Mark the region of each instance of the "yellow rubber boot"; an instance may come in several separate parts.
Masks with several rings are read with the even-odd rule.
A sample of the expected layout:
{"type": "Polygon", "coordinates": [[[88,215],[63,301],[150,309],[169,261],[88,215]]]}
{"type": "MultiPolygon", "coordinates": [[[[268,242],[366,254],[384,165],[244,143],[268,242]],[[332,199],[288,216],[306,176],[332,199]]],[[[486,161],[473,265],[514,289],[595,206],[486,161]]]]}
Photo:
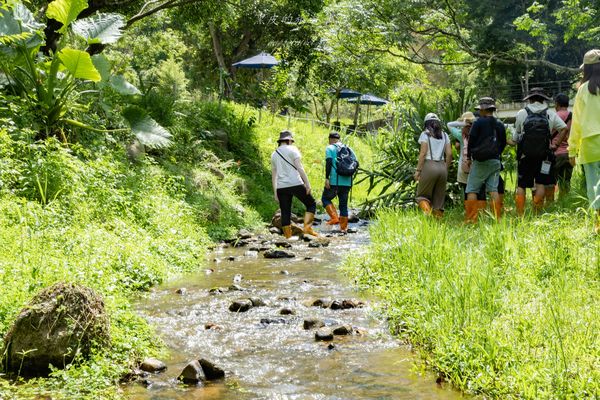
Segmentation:
{"type": "Polygon", "coordinates": [[[432,213],[432,209],[430,204],[429,201],[425,200],[420,200],[418,203],[419,208],[422,210],[425,215],[429,215],[432,213]]]}
{"type": "Polygon", "coordinates": [[[292,234],[292,230],[291,225],[286,225],[288,226],[282,226],[282,229],[284,237],[287,239],[291,238],[292,234]]]}
{"type": "Polygon", "coordinates": [[[341,232],[346,233],[347,233],[348,225],[348,217],[341,216],[340,219],[340,228],[341,232]]]}
{"type": "Polygon", "coordinates": [[[333,203],[325,207],[325,209],[330,218],[330,220],[325,224],[330,225],[335,225],[339,223],[339,217],[337,211],[333,203]]]}
{"type": "Polygon", "coordinates": [[[307,234],[314,236],[319,236],[312,228],[312,227],[314,220],[314,213],[312,213],[306,212],[304,218],[304,233],[307,234]]]}
{"type": "Polygon", "coordinates": [[[442,219],[444,214],[444,211],[439,209],[436,209],[432,210],[432,215],[437,219],[442,219]]]}

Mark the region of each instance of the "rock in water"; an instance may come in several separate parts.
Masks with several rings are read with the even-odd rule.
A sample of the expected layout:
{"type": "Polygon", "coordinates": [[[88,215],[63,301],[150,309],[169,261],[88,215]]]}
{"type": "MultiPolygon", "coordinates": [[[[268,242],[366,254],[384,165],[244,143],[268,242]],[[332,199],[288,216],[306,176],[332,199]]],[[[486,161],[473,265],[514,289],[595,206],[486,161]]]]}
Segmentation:
{"type": "Polygon", "coordinates": [[[155,373],[163,371],[167,369],[167,365],[163,362],[157,359],[153,358],[146,358],[140,365],[140,370],[146,372],[155,373]]]}
{"type": "Polygon", "coordinates": [[[249,310],[253,307],[253,302],[249,299],[241,299],[243,300],[238,300],[232,303],[229,307],[229,311],[234,312],[245,312],[249,310]]]}
{"type": "Polygon", "coordinates": [[[48,374],[50,364],[57,368],[62,368],[73,361],[76,354],[80,353],[84,358],[89,356],[93,343],[102,345],[109,343],[109,322],[101,297],[89,288],[73,284],[58,283],[37,294],[21,312],[4,339],[4,350],[6,359],[6,370],[26,376],[44,376],[48,374]]]}
{"type": "Polygon", "coordinates": [[[320,328],[315,334],[315,340],[318,341],[332,341],[334,338],[333,332],[329,329],[325,328],[320,328]]]}
{"type": "Polygon", "coordinates": [[[179,376],[178,379],[187,384],[192,384],[194,385],[204,381],[216,380],[224,378],[225,373],[221,368],[217,367],[211,362],[205,359],[192,360],[184,369],[179,376]]]}
{"type": "Polygon", "coordinates": [[[325,324],[322,320],[316,319],[305,319],[303,323],[303,329],[308,330],[316,328],[320,328],[325,326],[325,324]]]}
{"type": "Polygon", "coordinates": [[[221,379],[225,377],[225,372],[220,368],[216,366],[211,362],[205,359],[200,359],[199,362],[202,368],[207,380],[216,380],[221,379]]]}
{"type": "Polygon", "coordinates": [[[267,258],[273,259],[282,258],[294,258],[295,256],[293,253],[281,250],[269,250],[264,253],[264,257],[267,258]]]}

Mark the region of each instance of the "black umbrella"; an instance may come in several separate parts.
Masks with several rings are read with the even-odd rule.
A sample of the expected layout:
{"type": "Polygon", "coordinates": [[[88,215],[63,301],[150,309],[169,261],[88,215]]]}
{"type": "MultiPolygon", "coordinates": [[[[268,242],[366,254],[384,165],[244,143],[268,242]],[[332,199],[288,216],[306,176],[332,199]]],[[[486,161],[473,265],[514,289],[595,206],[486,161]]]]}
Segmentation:
{"type": "MultiPolygon", "coordinates": [[[[275,57],[270,54],[265,52],[262,52],[257,55],[232,64],[232,66],[237,68],[258,69],[262,70],[259,76],[259,89],[263,76],[262,69],[269,69],[279,64],[275,57]]],[[[262,101],[261,99],[261,105],[259,108],[259,122],[261,118],[262,101]]]]}

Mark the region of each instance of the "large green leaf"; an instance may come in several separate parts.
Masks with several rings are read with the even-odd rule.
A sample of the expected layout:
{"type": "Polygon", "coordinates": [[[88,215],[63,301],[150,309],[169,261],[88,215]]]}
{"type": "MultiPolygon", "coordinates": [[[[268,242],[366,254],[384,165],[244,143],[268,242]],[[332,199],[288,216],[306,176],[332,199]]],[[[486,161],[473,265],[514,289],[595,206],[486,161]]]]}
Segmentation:
{"type": "Polygon", "coordinates": [[[99,43],[106,44],[115,43],[122,35],[121,29],[125,26],[125,22],[123,16],[116,14],[104,14],[100,13],[90,17],[76,21],[72,25],[73,32],[86,39],[89,44],[99,43]]]}
{"type": "Polygon", "coordinates": [[[71,22],[75,21],[80,12],[88,8],[88,4],[86,0],[55,0],[49,4],[46,12],[46,16],[64,24],[59,30],[60,33],[65,33],[71,22]]]}
{"type": "Polygon", "coordinates": [[[161,126],[149,116],[141,109],[137,107],[130,107],[123,111],[123,114],[130,126],[132,131],[136,137],[142,144],[151,148],[159,148],[166,147],[172,144],[171,137],[173,136],[165,128],[161,126]]]}
{"type": "Polygon", "coordinates": [[[100,74],[92,62],[90,55],[86,52],[79,50],[69,48],[65,48],[58,53],[58,56],[61,62],[70,73],[76,78],[94,81],[97,82],[101,80],[101,76],[100,74]]]}
{"type": "Polygon", "coordinates": [[[9,9],[0,8],[0,47],[18,45],[24,45],[28,48],[32,48],[42,43],[41,29],[44,25],[36,21],[30,10],[21,3],[16,3],[13,8],[9,9]]]}
{"type": "Polygon", "coordinates": [[[110,86],[116,91],[121,94],[126,95],[140,95],[141,93],[139,89],[135,86],[127,81],[125,79],[122,75],[119,75],[110,77],[110,86]]]}
{"type": "Polygon", "coordinates": [[[106,82],[110,79],[111,67],[110,61],[108,59],[104,54],[96,54],[91,57],[93,63],[96,68],[99,72],[101,76],[101,81],[106,82]]]}

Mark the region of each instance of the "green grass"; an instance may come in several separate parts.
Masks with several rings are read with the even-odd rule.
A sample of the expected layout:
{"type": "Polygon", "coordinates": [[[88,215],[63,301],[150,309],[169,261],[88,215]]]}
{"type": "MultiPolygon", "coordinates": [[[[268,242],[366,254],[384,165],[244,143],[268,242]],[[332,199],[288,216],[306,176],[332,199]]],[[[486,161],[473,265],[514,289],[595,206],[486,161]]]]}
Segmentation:
{"type": "Polygon", "coordinates": [[[449,212],[441,222],[423,216],[415,210],[383,211],[372,228],[372,244],[367,254],[344,267],[354,276],[361,287],[374,291],[384,299],[396,334],[416,346],[424,361],[423,366],[432,369],[464,391],[501,399],[566,399],[599,398],[600,390],[600,238],[592,234],[590,214],[583,209],[557,208],[551,213],[519,220],[509,215],[497,224],[487,215],[476,226],[462,225],[463,214],[460,208],[449,212]]]}

